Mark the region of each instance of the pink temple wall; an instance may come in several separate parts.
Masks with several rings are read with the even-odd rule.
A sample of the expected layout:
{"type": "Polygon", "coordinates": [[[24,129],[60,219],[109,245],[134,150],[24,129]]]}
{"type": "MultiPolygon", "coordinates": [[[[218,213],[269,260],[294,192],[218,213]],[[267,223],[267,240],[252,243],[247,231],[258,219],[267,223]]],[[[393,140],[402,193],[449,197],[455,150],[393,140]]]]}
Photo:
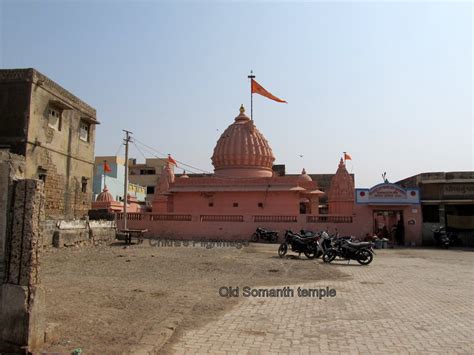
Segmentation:
{"type": "Polygon", "coordinates": [[[264,214],[291,215],[299,213],[299,196],[297,192],[270,192],[266,193],[261,191],[255,192],[226,192],[222,193],[216,192],[212,194],[192,193],[178,193],[173,196],[174,213],[205,214],[264,214]],[[238,207],[233,207],[233,203],[238,203],[238,207]],[[263,208],[258,206],[259,203],[263,203],[263,208]],[[213,203],[212,207],[209,206],[209,202],[213,203]]]}
{"type": "MultiPolygon", "coordinates": [[[[352,235],[362,240],[368,234],[372,235],[374,231],[374,221],[373,212],[378,209],[400,211],[404,213],[405,245],[421,245],[421,212],[419,205],[411,206],[389,206],[377,207],[365,205],[355,205],[355,214],[351,216],[321,215],[310,215],[291,213],[277,215],[263,212],[257,213],[238,213],[239,208],[228,207],[218,208],[209,208],[207,204],[203,207],[197,203],[195,198],[190,197],[189,201],[185,198],[181,199],[177,205],[191,201],[197,204],[188,205],[183,211],[189,212],[181,214],[177,211],[171,214],[142,213],[130,214],[128,220],[128,228],[135,229],[148,229],[147,236],[151,237],[168,239],[209,240],[248,240],[258,226],[278,231],[282,239],[286,228],[298,232],[301,228],[315,231],[328,230],[332,235],[336,230],[342,235],[352,235]],[[219,221],[205,221],[206,218],[223,219],[219,221]],[[255,221],[255,216],[263,216],[263,220],[255,221]],[[239,222],[231,221],[239,217],[239,222]],[[416,224],[408,224],[411,219],[416,224]],[[308,218],[317,223],[308,222],[308,218]],[[336,219],[340,223],[334,223],[336,219]]],[[[231,194],[220,202],[233,202],[231,194]]],[[[123,223],[119,216],[118,224],[120,228],[123,223]]],[[[288,211],[287,207],[282,207],[282,211],[288,211]]],[[[258,194],[255,194],[255,201],[258,201],[258,194]]],[[[278,193],[274,197],[281,201],[281,197],[277,197],[278,193]]],[[[288,196],[289,201],[293,199],[288,196]]]]}

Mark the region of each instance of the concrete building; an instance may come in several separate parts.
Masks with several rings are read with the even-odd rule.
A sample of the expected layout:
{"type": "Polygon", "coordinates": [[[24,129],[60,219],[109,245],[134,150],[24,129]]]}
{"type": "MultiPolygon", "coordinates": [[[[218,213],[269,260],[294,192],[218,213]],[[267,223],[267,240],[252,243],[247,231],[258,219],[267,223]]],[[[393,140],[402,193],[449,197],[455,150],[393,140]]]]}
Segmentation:
{"type": "Polygon", "coordinates": [[[474,246],[474,171],[465,171],[461,172],[433,172],[423,173],[398,181],[397,184],[403,187],[415,187],[420,189],[421,201],[421,205],[423,216],[423,243],[428,245],[433,243],[433,239],[432,228],[439,226],[443,226],[450,230],[458,233],[463,241],[464,245],[474,246]]]}
{"type": "MultiPolygon", "coordinates": [[[[93,200],[95,201],[100,193],[104,191],[105,185],[115,201],[120,201],[123,199],[124,187],[124,180],[125,160],[123,157],[115,156],[99,156],[95,158],[93,182],[93,200]],[[105,160],[112,171],[104,174],[104,162],[105,160]]],[[[139,202],[144,202],[146,198],[146,187],[129,182],[128,191],[129,195],[134,197],[139,202]]]]}
{"type": "Polygon", "coordinates": [[[33,69],[7,69],[0,72],[0,146],[25,157],[25,179],[40,179],[44,181],[45,199],[45,213],[47,219],[71,219],[84,217],[91,206],[93,169],[94,163],[95,125],[99,123],[96,118],[96,110],[44,75],[33,69]]]}
{"type": "Polygon", "coordinates": [[[146,189],[146,200],[151,203],[155,192],[155,188],[162,173],[166,165],[167,158],[147,158],[144,163],[137,163],[136,159],[129,159],[129,181],[135,185],[144,186],[146,189]]]}

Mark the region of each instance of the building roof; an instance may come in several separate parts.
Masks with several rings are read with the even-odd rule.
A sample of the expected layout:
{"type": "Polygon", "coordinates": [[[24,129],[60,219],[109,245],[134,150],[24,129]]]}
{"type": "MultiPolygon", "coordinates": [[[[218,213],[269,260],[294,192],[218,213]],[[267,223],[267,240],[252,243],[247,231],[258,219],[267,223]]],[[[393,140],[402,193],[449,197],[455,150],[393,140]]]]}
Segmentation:
{"type": "Polygon", "coordinates": [[[99,124],[96,118],[96,110],[92,107],[52,80],[35,69],[33,68],[23,68],[19,69],[0,69],[0,83],[11,82],[30,82],[35,84],[59,98],[62,101],[52,100],[57,104],[62,104],[66,103],[67,108],[73,108],[84,114],[83,118],[94,124],[99,124]]]}

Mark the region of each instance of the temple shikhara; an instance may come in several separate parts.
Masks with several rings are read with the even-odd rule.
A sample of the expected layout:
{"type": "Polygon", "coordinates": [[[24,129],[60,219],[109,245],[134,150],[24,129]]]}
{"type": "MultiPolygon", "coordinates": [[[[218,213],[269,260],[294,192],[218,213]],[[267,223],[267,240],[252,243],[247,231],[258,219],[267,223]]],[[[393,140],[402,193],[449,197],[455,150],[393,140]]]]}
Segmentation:
{"type": "MultiPolygon", "coordinates": [[[[147,229],[152,236],[173,239],[247,240],[258,226],[278,230],[282,234],[287,229],[327,230],[332,233],[350,234],[360,238],[377,234],[389,238],[394,235],[394,228],[398,228],[396,243],[406,245],[421,245],[421,214],[418,188],[405,188],[386,182],[369,189],[355,189],[353,176],[346,170],[345,162],[342,158],[325,191],[319,188],[318,183],[303,169],[300,174],[292,175],[278,174],[272,169],[275,158],[270,145],[241,105],[238,115],[218,139],[211,158],[215,173],[209,176],[190,176],[186,174],[175,176],[173,162],[167,162],[155,187],[150,211],[139,210],[128,197],[128,228],[147,229]]],[[[97,198],[101,207],[116,210],[117,204],[106,191],[97,198]]],[[[118,213],[118,220],[123,219],[123,214],[118,213]]]]}

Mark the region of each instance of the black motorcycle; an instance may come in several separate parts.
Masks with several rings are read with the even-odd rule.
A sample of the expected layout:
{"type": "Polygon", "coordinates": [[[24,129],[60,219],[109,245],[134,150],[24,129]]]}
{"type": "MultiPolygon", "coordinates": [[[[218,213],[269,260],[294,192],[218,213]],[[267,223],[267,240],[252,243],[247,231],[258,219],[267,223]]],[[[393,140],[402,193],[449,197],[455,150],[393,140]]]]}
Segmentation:
{"type": "Polygon", "coordinates": [[[318,251],[318,244],[317,242],[319,238],[318,236],[308,237],[304,237],[299,234],[293,232],[288,229],[285,233],[285,240],[280,246],[278,250],[278,255],[282,258],[286,255],[289,249],[293,252],[298,253],[300,257],[302,252],[308,259],[313,259],[319,256],[318,251]]]}
{"type": "Polygon", "coordinates": [[[299,235],[303,236],[301,237],[309,238],[314,237],[319,235],[321,234],[312,231],[301,229],[299,235]]]}
{"type": "Polygon", "coordinates": [[[435,241],[438,246],[447,249],[451,246],[458,246],[462,245],[462,244],[456,233],[452,232],[448,232],[444,226],[440,226],[440,227],[433,229],[433,237],[435,241]]]}
{"type": "Polygon", "coordinates": [[[339,238],[333,241],[333,246],[325,251],[322,258],[325,263],[330,263],[338,257],[347,260],[356,260],[359,264],[363,265],[367,265],[371,263],[375,254],[372,248],[374,243],[366,242],[353,242],[348,238],[339,238]]]}
{"type": "Polygon", "coordinates": [[[257,227],[256,232],[252,235],[251,240],[252,242],[265,241],[271,243],[276,243],[278,240],[278,232],[276,231],[270,231],[260,227],[257,227]]]}

